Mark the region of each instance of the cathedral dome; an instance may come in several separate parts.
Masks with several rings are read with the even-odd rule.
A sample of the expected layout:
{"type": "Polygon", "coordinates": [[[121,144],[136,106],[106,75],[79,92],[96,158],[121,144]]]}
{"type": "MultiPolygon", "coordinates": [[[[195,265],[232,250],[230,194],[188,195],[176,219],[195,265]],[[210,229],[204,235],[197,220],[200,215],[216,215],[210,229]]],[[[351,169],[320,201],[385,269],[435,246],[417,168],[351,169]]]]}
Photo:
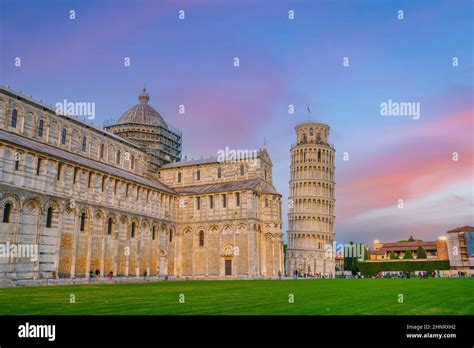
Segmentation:
{"type": "Polygon", "coordinates": [[[138,97],[139,103],[132,107],[121,116],[116,124],[125,124],[129,123],[142,124],[156,126],[160,126],[168,130],[168,127],[162,116],[152,107],[148,104],[149,96],[145,89],[145,87],[138,97]]]}

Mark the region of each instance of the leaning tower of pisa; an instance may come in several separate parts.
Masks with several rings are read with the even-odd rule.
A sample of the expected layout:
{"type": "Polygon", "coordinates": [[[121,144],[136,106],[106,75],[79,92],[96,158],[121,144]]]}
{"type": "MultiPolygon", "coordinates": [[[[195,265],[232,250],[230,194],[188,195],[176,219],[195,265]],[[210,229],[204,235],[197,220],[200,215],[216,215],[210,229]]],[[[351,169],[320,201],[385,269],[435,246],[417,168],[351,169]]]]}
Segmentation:
{"type": "Polygon", "coordinates": [[[332,251],[334,238],[334,209],[335,201],[334,197],[335,185],[334,179],[335,169],[335,149],[329,142],[329,126],[321,123],[303,123],[295,127],[297,141],[291,148],[291,153],[288,222],[288,240],[286,272],[288,276],[293,276],[297,272],[301,275],[306,274],[310,276],[335,276],[335,264],[334,255],[332,251]]]}

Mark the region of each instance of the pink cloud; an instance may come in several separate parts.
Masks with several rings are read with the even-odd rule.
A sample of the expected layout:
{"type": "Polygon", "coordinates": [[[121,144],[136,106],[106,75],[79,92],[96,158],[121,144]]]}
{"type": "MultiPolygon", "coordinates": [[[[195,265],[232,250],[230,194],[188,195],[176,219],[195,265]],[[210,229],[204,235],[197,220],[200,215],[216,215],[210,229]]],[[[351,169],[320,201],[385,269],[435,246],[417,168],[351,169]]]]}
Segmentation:
{"type": "MultiPolygon", "coordinates": [[[[257,71],[259,67],[254,67],[235,72],[223,72],[227,76],[211,77],[215,82],[207,83],[205,88],[194,88],[190,91],[188,87],[183,85],[176,103],[186,105],[186,114],[175,118],[174,125],[183,130],[184,146],[185,152],[193,153],[193,149],[198,148],[203,155],[215,154],[217,150],[228,146],[232,148],[254,148],[262,145],[264,134],[260,131],[266,128],[270,122],[272,109],[275,101],[282,97],[285,92],[285,81],[268,69],[257,71]]],[[[194,78],[186,74],[186,80],[194,78]]]]}
{"type": "Polygon", "coordinates": [[[427,126],[416,131],[405,132],[406,136],[400,138],[396,148],[376,157],[362,161],[342,174],[343,179],[337,189],[338,199],[338,214],[344,218],[350,217],[359,213],[396,205],[399,199],[407,200],[420,197],[439,190],[448,185],[473,178],[473,165],[474,149],[472,144],[473,130],[473,107],[448,117],[438,119],[427,126]],[[460,156],[458,161],[452,161],[453,152],[457,152],[460,156]]]}

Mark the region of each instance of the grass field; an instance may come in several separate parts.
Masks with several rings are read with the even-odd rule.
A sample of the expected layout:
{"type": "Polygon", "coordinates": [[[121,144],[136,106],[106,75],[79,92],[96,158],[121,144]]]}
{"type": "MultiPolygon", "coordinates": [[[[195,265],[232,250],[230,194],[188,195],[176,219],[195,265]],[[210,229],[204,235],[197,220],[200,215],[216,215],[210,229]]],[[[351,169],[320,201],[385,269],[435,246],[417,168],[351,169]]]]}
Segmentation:
{"type": "Polygon", "coordinates": [[[264,280],[242,281],[185,281],[146,283],[89,285],[12,288],[0,289],[0,315],[29,315],[33,314],[70,315],[78,314],[105,315],[121,314],[126,315],[272,315],[455,315],[474,315],[474,279],[334,279],[330,280],[264,280]],[[70,303],[70,294],[74,294],[76,302],[70,303]],[[184,294],[184,303],[179,302],[179,294],[184,294]],[[403,303],[398,302],[399,294],[403,294],[403,303]],[[289,303],[290,295],[294,295],[294,303],[289,303]]]}

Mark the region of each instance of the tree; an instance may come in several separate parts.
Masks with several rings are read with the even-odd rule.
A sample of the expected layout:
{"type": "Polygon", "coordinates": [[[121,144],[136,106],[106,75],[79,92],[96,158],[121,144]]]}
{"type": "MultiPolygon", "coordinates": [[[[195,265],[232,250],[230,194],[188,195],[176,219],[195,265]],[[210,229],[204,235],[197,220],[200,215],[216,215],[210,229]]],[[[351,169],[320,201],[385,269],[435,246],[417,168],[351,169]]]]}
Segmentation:
{"type": "Polygon", "coordinates": [[[417,253],[417,259],[426,259],[427,257],[426,251],[421,245],[419,248],[418,246],[417,253]]]}
{"type": "Polygon", "coordinates": [[[370,258],[370,249],[368,247],[364,247],[364,260],[369,260],[370,258]]]}
{"type": "Polygon", "coordinates": [[[351,247],[345,248],[345,251],[351,251],[351,256],[344,254],[344,270],[352,271],[353,274],[359,272],[359,261],[366,260],[370,259],[369,249],[360,243],[355,243],[352,241],[349,243],[351,247]],[[358,254],[359,250],[362,254],[358,254]]]}
{"type": "Polygon", "coordinates": [[[348,270],[353,271],[353,264],[354,259],[351,257],[346,257],[345,255],[344,260],[344,270],[348,270]]]}
{"type": "Polygon", "coordinates": [[[403,259],[413,259],[412,251],[410,250],[406,250],[404,255],[403,259]]]}
{"type": "Polygon", "coordinates": [[[350,271],[352,271],[353,274],[358,271],[358,264],[357,260],[352,252],[354,250],[355,244],[353,241],[350,241],[350,250],[347,249],[347,251],[351,251],[351,256],[344,254],[344,269],[350,271]]]}
{"type": "Polygon", "coordinates": [[[398,255],[393,251],[391,251],[390,254],[390,256],[389,256],[391,260],[398,259],[398,255]]]}

